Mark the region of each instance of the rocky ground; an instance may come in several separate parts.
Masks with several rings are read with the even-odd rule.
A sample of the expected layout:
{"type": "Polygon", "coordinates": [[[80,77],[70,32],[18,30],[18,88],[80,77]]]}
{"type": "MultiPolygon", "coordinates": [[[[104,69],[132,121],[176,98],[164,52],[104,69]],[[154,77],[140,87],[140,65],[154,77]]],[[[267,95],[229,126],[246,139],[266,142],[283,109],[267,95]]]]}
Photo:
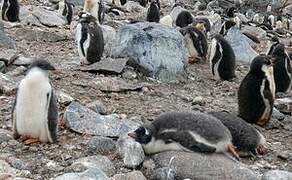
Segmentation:
{"type": "MultiPolygon", "coordinates": [[[[149,179],[154,173],[148,169],[157,169],[151,157],[146,157],[142,165],[135,166],[125,165],[119,152],[121,147],[117,140],[123,129],[115,130],[110,137],[94,136],[95,131],[87,132],[71,126],[64,116],[67,107],[73,99],[83,105],[95,110],[99,106],[99,112],[109,115],[109,119],[113,118],[117,121],[138,125],[144,122],[151,121],[161,113],[169,111],[190,111],[197,110],[205,112],[210,111],[219,111],[223,110],[235,113],[237,112],[237,91],[240,83],[248,70],[248,66],[238,63],[236,72],[237,78],[231,82],[218,82],[213,80],[208,63],[201,63],[190,65],[186,69],[188,77],[182,77],[173,82],[165,83],[155,79],[146,77],[129,66],[123,67],[123,72],[106,72],[86,71],[80,68],[76,44],[68,26],[50,27],[24,27],[18,26],[14,27],[7,23],[4,23],[6,34],[16,41],[16,48],[8,55],[21,54],[18,59],[19,64],[23,64],[27,58],[38,57],[46,59],[56,66],[59,71],[50,73],[52,85],[58,91],[60,116],[58,137],[58,143],[50,144],[25,145],[19,140],[14,140],[11,135],[11,113],[15,92],[9,90],[0,92],[0,179],[7,179],[13,176],[32,179],[50,179],[55,178],[65,173],[80,172],[91,174],[92,169],[83,172],[90,167],[95,167],[100,169],[109,177],[113,179],[122,179],[126,177],[132,177],[132,179],[144,179],[143,174],[149,179]],[[37,35],[24,36],[24,29],[37,31],[37,29],[45,30],[53,34],[57,33],[58,37],[46,36],[36,39],[32,39],[37,35]],[[47,41],[46,37],[53,38],[52,42],[47,41]],[[131,123],[124,119],[132,119],[131,123]],[[102,102],[102,106],[97,101],[102,102]]],[[[260,175],[270,170],[279,170],[292,171],[292,118],[289,114],[283,117],[274,119],[266,128],[260,128],[267,140],[268,154],[263,156],[242,158],[242,162],[255,172],[260,175]]],[[[25,68],[17,64],[17,60],[12,64],[8,66],[5,72],[16,84],[23,76],[25,68]]],[[[259,52],[264,51],[265,42],[258,48],[259,52]]],[[[32,1],[25,4],[42,5],[38,2],[32,1]]],[[[6,49],[1,50],[1,55],[5,54],[6,49]]],[[[96,112],[88,110],[90,116],[96,112]]],[[[5,82],[2,77],[0,84],[5,82]]],[[[100,178],[104,173],[99,172],[100,178]]]]}

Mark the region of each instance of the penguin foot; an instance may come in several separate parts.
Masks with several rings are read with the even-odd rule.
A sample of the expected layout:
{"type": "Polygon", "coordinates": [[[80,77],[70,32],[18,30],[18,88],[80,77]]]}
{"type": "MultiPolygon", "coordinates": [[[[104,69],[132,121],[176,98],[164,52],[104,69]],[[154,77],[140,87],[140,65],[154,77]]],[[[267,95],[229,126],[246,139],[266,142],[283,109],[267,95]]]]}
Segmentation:
{"type": "Polygon", "coordinates": [[[90,64],[87,60],[86,58],[81,58],[80,61],[81,66],[82,65],[86,65],[90,64]]]}
{"type": "Polygon", "coordinates": [[[227,145],[227,149],[229,153],[231,153],[232,156],[236,158],[236,160],[240,161],[240,158],[236,151],[234,146],[232,144],[228,144],[230,145],[227,145]]]}
{"type": "Polygon", "coordinates": [[[38,138],[34,138],[27,136],[26,136],[22,138],[23,140],[23,142],[25,145],[38,144],[40,143],[40,140],[38,138]]]}
{"type": "Polygon", "coordinates": [[[268,149],[263,145],[259,145],[256,150],[257,154],[264,155],[268,153],[268,149]]]}

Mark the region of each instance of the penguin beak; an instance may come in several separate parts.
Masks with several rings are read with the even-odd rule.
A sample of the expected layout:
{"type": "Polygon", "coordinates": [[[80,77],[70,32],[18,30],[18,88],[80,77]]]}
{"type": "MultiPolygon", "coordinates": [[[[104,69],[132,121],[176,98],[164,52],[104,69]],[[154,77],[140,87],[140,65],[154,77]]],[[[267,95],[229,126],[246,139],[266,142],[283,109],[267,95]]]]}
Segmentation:
{"type": "Polygon", "coordinates": [[[137,138],[137,134],[134,132],[130,132],[132,133],[128,133],[128,136],[136,140],[137,138]]]}

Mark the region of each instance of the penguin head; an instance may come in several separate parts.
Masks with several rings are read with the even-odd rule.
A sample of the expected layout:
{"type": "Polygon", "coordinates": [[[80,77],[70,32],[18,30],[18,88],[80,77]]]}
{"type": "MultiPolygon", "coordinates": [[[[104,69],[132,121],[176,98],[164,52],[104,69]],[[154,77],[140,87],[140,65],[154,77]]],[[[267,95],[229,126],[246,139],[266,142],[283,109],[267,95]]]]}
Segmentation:
{"type": "Polygon", "coordinates": [[[146,144],[150,142],[151,140],[152,135],[150,135],[148,131],[145,127],[142,126],[140,127],[133,132],[129,133],[128,136],[132,138],[136,141],[140,143],[141,144],[146,144]]]}
{"type": "Polygon", "coordinates": [[[274,50],[272,54],[274,56],[281,56],[282,57],[286,55],[285,51],[285,47],[283,43],[282,45],[281,43],[277,45],[274,50]]]}
{"type": "Polygon", "coordinates": [[[255,57],[252,62],[250,66],[250,71],[248,72],[257,76],[262,77],[266,76],[266,78],[269,74],[273,73],[273,66],[272,61],[273,61],[271,56],[264,55],[260,55],[256,57],[255,57]]]}
{"type": "Polygon", "coordinates": [[[235,7],[231,7],[226,10],[226,15],[229,17],[235,17],[236,10],[235,7]]]}
{"type": "Polygon", "coordinates": [[[89,13],[87,12],[80,12],[78,15],[79,19],[79,22],[89,22],[87,23],[91,22],[95,22],[98,20],[96,18],[89,13]]]}
{"type": "Polygon", "coordinates": [[[56,70],[55,67],[48,62],[44,60],[37,60],[35,61],[30,65],[28,69],[30,70],[30,69],[34,68],[38,68],[45,71],[54,70],[56,70]]]}

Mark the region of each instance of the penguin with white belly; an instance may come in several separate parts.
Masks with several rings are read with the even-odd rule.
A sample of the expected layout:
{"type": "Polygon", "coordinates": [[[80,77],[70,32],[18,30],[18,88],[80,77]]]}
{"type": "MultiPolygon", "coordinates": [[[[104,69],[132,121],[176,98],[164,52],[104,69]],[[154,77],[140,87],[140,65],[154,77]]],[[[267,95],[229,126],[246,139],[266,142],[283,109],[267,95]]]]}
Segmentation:
{"type": "Polygon", "coordinates": [[[73,14],[73,10],[74,4],[68,2],[68,0],[62,0],[60,1],[59,2],[59,6],[58,10],[61,15],[65,17],[66,17],[67,23],[70,25],[72,21],[73,14]]]}
{"type": "Polygon", "coordinates": [[[99,24],[102,24],[104,17],[105,10],[104,9],[103,1],[101,0],[85,0],[84,4],[84,8],[83,11],[88,13],[92,15],[94,17],[95,17],[99,24]]]}
{"type": "Polygon", "coordinates": [[[288,54],[286,52],[284,44],[279,43],[275,48],[272,54],[273,60],[275,86],[276,86],[276,92],[284,92],[284,93],[290,90],[291,88],[292,77],[291,76],[292,71],[290,63],[290,58],[288,54]]]}
{"type": "Polygon", "coordinates": [[[159,1],[157,0],[151,0],[151,2],[147,12],[147,21],[150,22],[155,22],[159,23],[160,18],[160,14],[159,1]]]}
{"type": "Polygon", "coordinates": [[[15,139],[20,137],[25,138],[25,144],[29,144],[39,142],[49,142],[51,143],[56,142],[57,138],[58,110],[56,97],[55,97],[53,88],[50,83],[48,75],[48,70],[55,70],[55,68],[49,63],[43,60],[37,60],[31,64],[27,73],[23,80],[19,84],[15,101],[13,108],[12,116],[13,126],[13,135],[15,139]]]}
{"type": "Polygon", "coordinates": [[[276,46],[280,43],[279,39],[275,36],[273,37],[272,37],[269,43],[270,43],[270,47],[268,49],[266,53],[266,55],[271,55],[273,52],[276,46]]]}
{"type": "Polygon", "coordinates": [[[79,15],[79,21],[76,30],[76,39],[78,46],[78,51],[80,58],[81,64],[91,64],[100,61],[103,54],[104,48],[104,40],[103,33],[101,27],[97,24],[96,19],[96,18],[91,15],[87,13],[81,12],[79,15]]]}
{"type": "Polygon", "coordinates": [[[2,4],[1,10],[2,16],[2,20],[13,22],[17,22],[21,21],[19,19],[19,9],[20,11],[18,0],[4,0],[2,4]]]}
{"type": "Polygon", "coordinates": [[[153,154],[165,151],[175,150],[180,151],[196,152],[209,153],[222,152],[224,153],[228,151],[235,157],[239,159],[238,155],[235,151],[234,147],[232,144],[232,138],[230,133],[228,129],[216,118],[210,115],[199,112],[171,112],[162,114],[149,125],[142,126],[133,132],[128,134],[131,137],[141,144],[146,154],[153,154]]]}
{"type": "Polygon", "coordinates": [[[205,62],[207,58],[208,46],[207,39],[205,33],[201,31],[197,28],[192,26],[188,26],[183,28],[182,28],[179,30],[185,38],[186,47],[187,47],[189,54],[189,63],[192,63],[190,64],[197,62],[201,60],[204,62],[205,62]]]}
{"type": "Polygon", "coordinates": [[[242,119],[233,114],[225,112],[209,112],[209,114],[210,114],[218,119],[228,128],[231,133],[232,137],[232,142],[238,151],[245,153],[252,153],[252,155],[256,155],[258,154],[263,155],[267,153],[266,142],[265,137],[254,127],[250,124],[246,122],[242,119]]]}
{"type": "Polygon", "coordinates": [[[217,34],[213,37],[211,44],[209,53],[209,57],[210,65],[213,76],[218,80],[231,80],[236,77],[235,76],[235,55],[233,50],[231,46],[221,35],[217,34]]]}
{"type": "Polygon", "coordinates": [[[250,65],[250,69],[248,73],[242,81],[239,88],[238,93],[238,101],[239,117],[250,123],[254,123],[262,126],[266,125],[269,121],[272,113],[275,96],[275,85],[273,72],[272,57],[264,55],[256,56],[250,65]]]}

